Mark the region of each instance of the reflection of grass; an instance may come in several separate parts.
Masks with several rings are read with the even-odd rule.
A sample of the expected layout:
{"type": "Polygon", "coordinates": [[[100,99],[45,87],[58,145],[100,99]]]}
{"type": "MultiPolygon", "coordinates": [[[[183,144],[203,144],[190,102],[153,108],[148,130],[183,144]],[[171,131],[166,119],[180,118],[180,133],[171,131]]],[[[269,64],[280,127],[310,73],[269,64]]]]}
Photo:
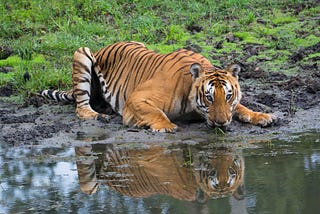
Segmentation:
{"type": "Polygon", "coordinates": [[[270,149],[275,149],[275,145],[270,141],[267,142],[267,147],[270,149]]]}
{"type": "Polygon", "coordinates": [[[193,165],[193,161],[192,157],[191,146],[189,145],[187,145],[188,152],[187,157],[187,161],[186,159],[183,165],[187,167],[192,167],[193,165]]]}

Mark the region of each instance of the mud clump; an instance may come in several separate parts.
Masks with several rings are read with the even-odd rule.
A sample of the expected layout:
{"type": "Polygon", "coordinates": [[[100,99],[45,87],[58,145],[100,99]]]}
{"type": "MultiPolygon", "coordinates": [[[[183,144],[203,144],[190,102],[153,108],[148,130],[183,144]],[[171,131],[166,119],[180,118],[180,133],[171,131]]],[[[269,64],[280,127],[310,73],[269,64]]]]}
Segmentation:
{"type": "Polygon", "coordinates": [[[250,79],[262,79],[266,78],[271,74],[269,74],[262,69],[262,68],[258,66],[254,63],[250,63],[246,64],[245,63],[241,63],[242,72],[241,72],[240,76],[241,80],[250,79]]]}
{"type": "Polygon", "coordinates": [[[316,44],[305,48],[304,47],[300,47],[297,51],[292,54],[289,58],[291,62],[296,63],[302,60],[307,56],[314,53],[319,53],[320,51],[320,42],[316,44]]]}
{"type": "MultiPolygon", "coordinates": [[[[30,144],[36,144],[43,139],[50,138],[60,131],[64,131],[70,129],[70,125],[58,122],[52,125],[38,125],[31,127],[33,126],[26,128],[21,128],[14,132],[4,133],[3,137],[7,143],[12,144],[15,146],[19,145],[30,144]]],[[[26,119],[24,122],[28,122],[26,119]]]]}
{"type": "Polygon", "coordinates": [[[258,102],[268,106],[270,107],[274,107],[274,103],[276,103],[276,95],[274,94],[270,94],[263,92],[259,94],[256,97],[258,102]]]}
{"type": "Polygon", "coordinates": [[[203,31],[203,27],[195,23],[191,23],[191,24],[186,27],[186,28],[191,34],[195,34],[200,32],[203,31]]]}
{"type": "Polygon", "coordinates": [[[305,81],[304,80],[301,76],[297,75],[299,76],[295,76],[288,79],[290,80],[284,81],[284,82],[279,84],[280,87],[285,89],[287,90],[291,90],[296,89],[305,85],[305,81]]]}
{"type": "Polygon", "coordinates": [[[47,104],[50,102],[43,97],[37,95],[33,95],[25,99],[25,101],[23,105],[23,107],[27,107],[31,106],[38,107],[36,108],[43,106],[41,105],[47,104]]]}
{"type": "Polygon", "coordinates": [[[39,117],[40,113],[33,113],[35,114],[25,115],[18,116],[14,115],[2,114],[2,116],[0,116],[0,119],[1,123],[5,124],[20,123],[35,123],[36,118],[39,117]]]}
{"type": "Polygon", "coordinates": [[[7,66],[3,66],[1,67],[0,68],[0,73],[8,73],[13,71],[13,67],[7,66]]]}
{"type": "Polygon", "coordinates": [[[189,41],[187,41],[185,46],[182,48],[189,50],[190,50],[197,53],[201,53],[203,49],[198,45],[197,44],[193,44],[189,41]]]}
{"type": "Polygon", "coordinates": [[[306,87],[306,89],[308,93],[317,94],[315,93],[320,93],[320,80],[318,79],[308,79],[306,82],[307,89],[306,87]]]}
{"type": "Polygon", "coordinates": [[[246,53],[246,55],[250,56],[257,55],[262,51],[266,50],[266,47],[262,45],[255,45],[249,44],[251,45],[246,45],[243,49],[244,53],[246,53]]]}
{"type": "Polygon", "coordinates": [[[15,94],[16,94],[16,90],[14,88],[12,84],[7,84],[6,86],[0,87],[0,98],[1,96],[4,97],[9,97],[15,94]]]}

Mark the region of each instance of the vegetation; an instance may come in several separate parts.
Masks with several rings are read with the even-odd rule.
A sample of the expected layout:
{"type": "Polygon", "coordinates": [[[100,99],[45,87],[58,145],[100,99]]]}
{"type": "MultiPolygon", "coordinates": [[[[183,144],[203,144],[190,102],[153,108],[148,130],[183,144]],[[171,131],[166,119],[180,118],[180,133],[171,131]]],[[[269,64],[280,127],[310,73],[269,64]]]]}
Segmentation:
{"type": "MultiPolygon", "coordinates": [[[[26,1],[8,0],[0,2],[0,46],[9,46],[14,50],[14,54],[6,60],[0,60],[0,66],[13,66],[13,72],[5,73],[0,73],[0,85],[12,84],[18,91],[25,95],[26,91],[35,91],[49,87],[60,88],[69,88],[71,84],[71,62],[74,51],[81,46],[88,46],[94,51],[109,44],[119,41],[139,41],[144,43],[149,47],[162,53],[166,53],[182,47],[195,48],[216,65],[222,65],[241,60],[245,54],[244,48],[249,44],[259,45],[264,48],[259,49],[259,55],[248,56],[247,61],[258,61],[263,68],[268,71],[276,71],[288,63],[288,56],[300,47],[305,47],[319,43],[319,22],[320,6],[315,1],[291,0],[282,1],[278,0],[261,1],[257,0],[237,0],[219,1],[203,0],[199,1],[155,0],[131,1],[127,0],[109,1],[98,0],[84,1],[78,0],[62,1],[32,0],[26,1]],[[24,81],[23,75],[27,70],[31,77],[29,81],[24,81]],[[232,57],[228,62],[223,59],[232,57]],[[260,60],[268,58],[273,60],[260,60]]],[[[290,68],[287,72],[296,72],[295,68],[290,68]]]]}

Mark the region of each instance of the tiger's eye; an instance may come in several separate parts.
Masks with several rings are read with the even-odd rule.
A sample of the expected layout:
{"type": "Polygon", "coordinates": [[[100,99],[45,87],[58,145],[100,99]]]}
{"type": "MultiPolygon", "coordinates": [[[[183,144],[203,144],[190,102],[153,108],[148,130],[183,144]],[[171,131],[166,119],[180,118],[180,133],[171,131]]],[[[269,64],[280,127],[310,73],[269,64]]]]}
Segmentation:
{"type": "Polygon", "coordinates": [[[232,94],[227,94],[226,96],[226,100],[230,100],[232,96],[232,94]]]}
{"type": "Polygon", "coordinates": [[[215,177],[217,174],[217,170],[216,169],[212,169],[209,173],[209,176],[215,177]]]}
{"type": "Polygon", "coordinates": [[[228,171],[229,175],[233,177],[236,176],[236,172],[233,168],[229,167],[228,171]]]}
{"type": "Polygon", "coordinates": [[[211,95],[206,95],[206,99],[210,102],[213,102],[213,99],[211,95]]]}

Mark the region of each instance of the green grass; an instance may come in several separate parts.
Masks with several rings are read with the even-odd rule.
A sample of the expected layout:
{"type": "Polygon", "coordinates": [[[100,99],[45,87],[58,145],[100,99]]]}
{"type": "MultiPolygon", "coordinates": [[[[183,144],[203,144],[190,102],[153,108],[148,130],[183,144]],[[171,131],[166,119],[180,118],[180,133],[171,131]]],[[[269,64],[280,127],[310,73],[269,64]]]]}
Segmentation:
{"type": "Polygon", "coordinates": [[[127,0],[111,1],[98,0],[86,1],[79,0],[61,1],[34,0],[26,1],[8,0],[0,2],[0,44],[12,47],[15,54],[7,60],[0,60],[0,66],[12,66],[14,71],[7,74],[0,73],[0,87],[11,82],[24,96],[29,91],[35,91],[49,87],[62,88],[69,88],[71,84],[71,62],[74,51],[83,45],[89,47],[94,51],[106,45],[119,41],[129,41],[133,40],[145,43],[148,47],[163,53],[167,53],[191,43],[198,45],[202,48],[202,54],[214,63],[221,64],[219,57],[223,57],[231,53],[242,55],[244,46],[248,44],[258,44],[263,45],[267,48],[257,56],[253,56],[250,60],[259,60],[259,58],[272,58],[276,51],[280,51],[279,57],[265,64],[265,70],[278,70],[287,62],[288,54],[296,50],[301,46],[305,47],[319,43],[319,30],[316,18],[320,12],[320,7],[312,1],[288,0],[284,1],[276,0],[270,0],[262,2],[257,0],[240,0],[216,1],[204,0],[200,1],[156,0],[131,1],[127,0]],[[202,31],[194,34],[186,28],[194,23],[202,27],[202,31]],[[228,34],[232,34],[241,41],[238,42],[227,42],[225,38],[228,34]],[[27,70],[31,76],[31,81],[24,82],[23,75],[27,70]],[[298,4],[305,6],[299,13],[295,13],[295,8],[298,4]],[[214,45],[223,40],[222,49],[215,50],[214,45]],[[304,31],[304,36],[300,37],[302,31],[304,31]]]}

